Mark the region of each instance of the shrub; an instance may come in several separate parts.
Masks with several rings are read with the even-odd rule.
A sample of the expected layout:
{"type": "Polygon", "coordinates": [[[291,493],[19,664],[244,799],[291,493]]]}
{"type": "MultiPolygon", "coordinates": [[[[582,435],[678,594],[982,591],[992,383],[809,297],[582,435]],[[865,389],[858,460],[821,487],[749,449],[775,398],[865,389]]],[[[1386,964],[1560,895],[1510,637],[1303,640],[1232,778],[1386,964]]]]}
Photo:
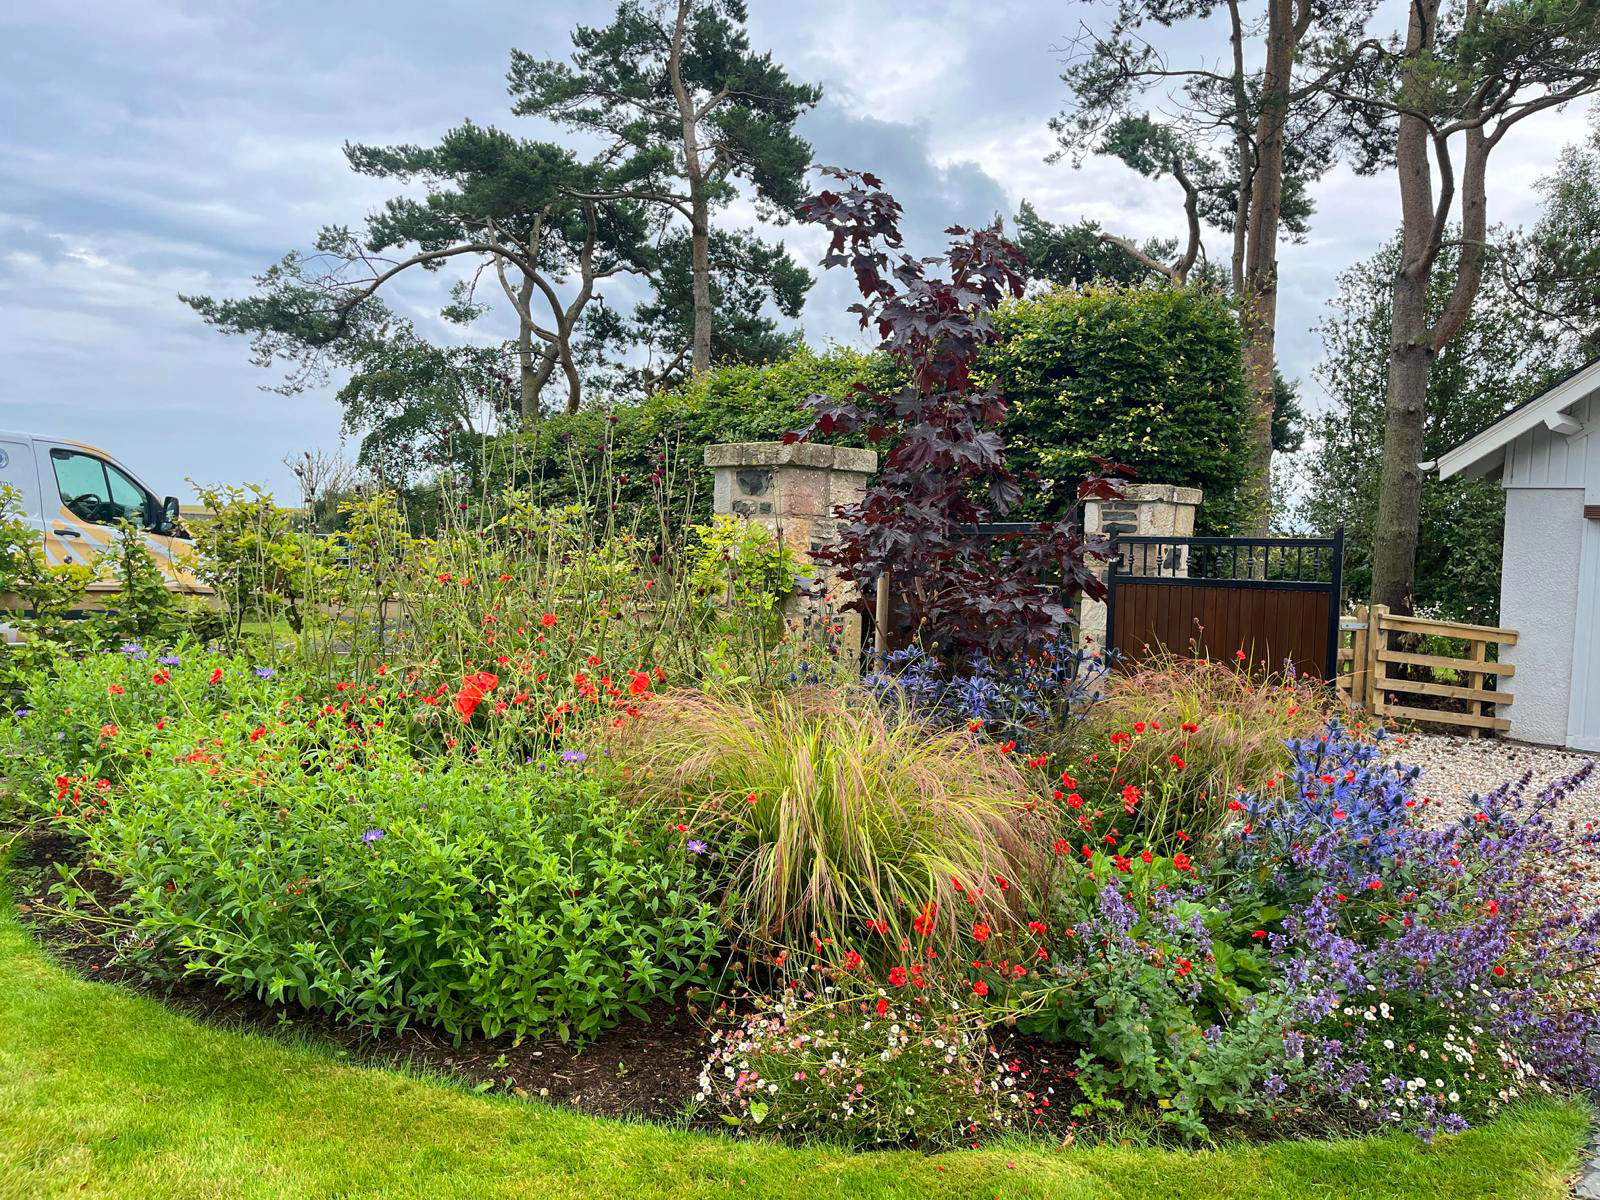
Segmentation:
{"type": "Polygon", "coordinates": [[[1013,470],[1038,477],[1023,507],[1024,515],[1037,519],[1065,516],[1075,505],[1074,483],[1092,470],[1094,454],[1127,465],[1137,479],[1203,488],[1204,496],[1197,520],[1201,532],[1229,532],[1241,516],[1247,449],[1241,433],[1247,422],[1237,319],[1224,299],[1199,289],[1093,286],[1074,291],[1060,290],[1005,305],[995,314],[996,340],[986,348],[980,363],[981,382],[997,386],[1007,399],[1007,413],[1000,430],[1013,470]]]}
{"type": "Polygon", "coordinates": [[[1017,660],[992,660],[979,654],[961,666],[948,665],[917,645],[889,653],[864,680],[865,686],[890,702],[912,706],[921,718],[935,725],[965,727],[998,742],[1012,742],[1016,749],[1028,750],[1035,742],[1061,741],[1084,718],[1106,673],[1099,658],[1057,642],[1017,660]]]}
{"type": "Polygon", "coordinates": [[[1088,809],[1116,813],[1124,809],[1124,789],[1130,785],[1159,797],[1160,804],[1145,803],[1124,831],[1148,828],[1152,836],[1170,835],[1180,828],[1196,839],[1214,835],[1230,818],[1230,804],[1240,791],[1269,791],[1291,762],[1287,739],[1311,734],[1321,729],[1332,701],[1318,683],[1290,675],[1264,680],[1217,661],[1168,657],[1110,676],[1106,696],[1089,710],[1074,742],[1048,748],[1069,770],[1088,809]]]}
{"type": "Polygon", "coordinates": [[[671,818],[718,856],[725,881],[724,916],[742,937],[808,949],[817,935],[843,943],[875,925],[889,944],[932,928],[947,936],[973,907],[1009,925],[1020,894],[1040,877],[1043,829],[1023,776],[1006,753],[959,730],[931,731],[905,709],[874,703],[866,692],[811,687],[764,698],[671,691],[644,708],[639,719],[618,733],[611,752],[631,777],[630,793],[671,818]]]}
{"type": "Polygon", "coordinates": [[[62,780],[47,808],[60,810],[57,825],[84,838],[90,862],[126,888],[130,929],[123,950],[155,974],[199,976],[273,1004],[292,1003],[374,1028],[426,1022],[449,1032],[585,1038],[709,975],[718,942],[716,910],[700,899],[695,862],[668,830],[612,803],[578,765],[550,760],[520,771],[494,770],[457,757],[419,766],[403,739],[380,720],[357,726],[332,706],[297,705],[285,695],[282,714],[229,712],[141,731],[150,758],[115,784],[86,775],[62,780]]]}
{"type": "Polygon", "coordinates": [[[830,987],[823,996],[795,995],[768,1006],[732,1030],[713,1033],[711,1052],[700,1076],[697,1099],[743,1133],[772,1132],[842,1141],[860,1148],[905,1145],[929,1148],[969,1143],[975,1134],[1001,1124],[1016,1111],[1016,1093],[1001,1090],[1001,1074],[988,1054],[986,1034],[969,1013],[909,1002],[838,996],[830,987]]]}

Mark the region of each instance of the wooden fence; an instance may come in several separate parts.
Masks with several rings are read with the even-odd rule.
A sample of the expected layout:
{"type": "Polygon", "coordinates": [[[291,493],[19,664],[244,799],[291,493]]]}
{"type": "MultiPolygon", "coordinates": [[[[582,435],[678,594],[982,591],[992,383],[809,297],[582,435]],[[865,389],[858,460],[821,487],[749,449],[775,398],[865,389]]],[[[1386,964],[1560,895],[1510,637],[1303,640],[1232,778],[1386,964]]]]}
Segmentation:
{"type": "Polygon", "coordinates": [[[1515,630],[1390,614],[1385,605],[1361,606],[1340,622],[1339,672],[1335,684],[1355,706],[1377,717],[1391,717],[1464,727],[1474,739],[1486,731],[1505,731],[1511,723],[1498,712],[1514,700],[1500,685],[1515,673],[1515,666],[1488,659],[1488,646],[1514,646],[1519,636],[1515,630]],[[1468,657],[1424,653],[1391,648],[1393,633],[1434,636],[1469,643],[1468,657]],[[1394,694],[1421,696],[1464,702],[1464,709],[1424,708],[1389,701],[1394,694]],[[1426,679],[1394,674],[1394,667],[1426,668],[1426,679]],[[1460,682],[1438,679],[1440,671],[1453,673],[1460,682]]]}

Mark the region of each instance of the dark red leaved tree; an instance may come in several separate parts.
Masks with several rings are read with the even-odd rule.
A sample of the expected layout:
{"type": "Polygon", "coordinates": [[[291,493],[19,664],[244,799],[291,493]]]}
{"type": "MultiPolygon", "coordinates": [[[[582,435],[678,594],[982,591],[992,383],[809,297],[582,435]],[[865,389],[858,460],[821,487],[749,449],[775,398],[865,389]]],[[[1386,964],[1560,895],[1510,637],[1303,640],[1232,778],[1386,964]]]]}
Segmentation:
{"type": "MultiPolygon", "coordinates": [[[[855,607],[870,612],[875,581],[885,571],[893,581],[900,644],[912,637],[945,656],[1017,657],[1068,635],[1073,621],[1068,605],[1079,591],[1101,598],[1106,590],[1086,560],[1107,555],[1104,538],[1086,539],[1076,519],[1043,523],[995,539],[978,526],[1005,521],[1021,497],[1021,484],[1008,468],[999,428],[1005,413],[1004,398],[994,385],[978,386],[972,376],[980,352],[994,337],[993,311],[1004,299],[1023,294],[1022,253],[996,231],[950,227],[951,246],[946,255],[918,260],[900,251],[900,206],[872,174],[825,170],[844,186],[820,191],[800,205],[801,219],[829,230],[832,239],[822,265],[853,270],[863,301],[851,307],[864,328],[876,326],[882,349],[904,365],[910,382],[893,392],[879,393],[861,384],[845,399],[815,396],[806,401],[814,422],[785,440],[856,432],[889,447],[877,480],[861,503],[839,510],[840,540],[821,555],[861,590],[855,607]],[[932,277],[929,270],[946,266],[947,278],[932,277]]],[[[1080,482],[1077,497],[1118,498],[1118,465],[1096,459],[1105,475],[1080,482]]]]}

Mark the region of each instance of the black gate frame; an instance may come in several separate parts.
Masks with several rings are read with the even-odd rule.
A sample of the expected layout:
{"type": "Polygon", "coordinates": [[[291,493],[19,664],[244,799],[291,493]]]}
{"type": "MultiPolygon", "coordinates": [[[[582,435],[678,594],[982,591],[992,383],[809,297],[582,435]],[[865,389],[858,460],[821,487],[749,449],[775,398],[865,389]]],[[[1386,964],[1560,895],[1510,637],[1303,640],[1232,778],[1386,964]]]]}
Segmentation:
{"type": "MultiPolygon", "coordinates": [[[[1337,675],[1339,621],[1342,611],[1344,529],[1341,525],[1330,538],[1181,537],[1157,535],[1128,535],[1115,537],[1107,569],[1107,624],[1105,644],[1108,652],[1115,648],[1115,597],[1118,578],[1150,584],[1257,589],[1318,591],[1330,593],[1325,681],[1331,682],[1337,675]],[[1212,547],[1231,551],[1229,576],[1211,577],[1160,573],[1167,559],[1160,547],[1212,547]],[[1245,572],[1255,570],[1258,548],[1260,566],[1269,567],[1273,549],[1296,551],[1296,576],[1305,574],[1305,553],[1310,550],[1312,569],[1316,571],[1321,551],[1329,551],[1330,576],[1328,580],[1296,578],[1273,579],[1239,572],[1240,549],[1245,551],[1245,572]],[[1124,547],[1152,546],[1157,557],[1157,570],[1152,575],[1120,571],[1125,559],[1124,547]]],[[[1195,561],[1192,553],[1182,559],[1187,563],[1195,561]]]]}

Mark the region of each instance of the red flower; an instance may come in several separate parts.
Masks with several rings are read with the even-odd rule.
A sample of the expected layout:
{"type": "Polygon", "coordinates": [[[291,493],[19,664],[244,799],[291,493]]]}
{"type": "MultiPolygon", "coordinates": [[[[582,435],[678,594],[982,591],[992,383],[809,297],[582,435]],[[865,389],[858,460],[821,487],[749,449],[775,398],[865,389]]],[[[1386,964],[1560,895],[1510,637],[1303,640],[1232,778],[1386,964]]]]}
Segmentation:
{"type": "Polygon", "coordinates": [[[1143,850],[1140,855],[1141,862],[1146,865],[1152,864],[1154,860],[1153,854],[1148,850],[1143,850]]]}
{"type": "Polygon", "coordinates": [[[862,961],[862,956],[857,952],[852,950],[847,953],[844,962],[844,966],[847,971],[852,971],[858,967],[862,961]]]}
{"type": "Polygon", "coordinates": [[[462,686],[454,698],[454,707],[464,721],[469,720],[488,692],[497,686],[499,682],[498,676],[489,672],[477,672],[465,678],[462,686]]]}
{"type": "Polygon", "coordinates": [[[643,672],[637,672],[632,675],[628,687],[629,694],[635,696],[643,694],[650,689],[650,676],[643,672]]]}
{"type": "Polygon", "coordinates": [[[1506,968],[1502,965],[1496,965],[1493,969],[1492,973],[1497,977],[1504,977],[1506,973],[1506,968]]]}
{"type": "Polygon", "coordinates": [[[1169,756],[1169,760],[1179,771],[1184,770],[1187,764],[1184,759],[1174,754],[1169,756]]]}
{"type": "Polygon", "coordinates": [[[157,685],[164,685],[170,681],[170,673],[164,669],[160,669],[152,674],[152,682],[157,685]]]}
{"type": "Polygon", "coordinates": [[[105,738],[111,738],[117,736],[119,731],[117,725],[108,723],[101,727],[101,735],[105,738]]]}
{"type": "Polygon", "coordinates": [[[985,923],[979,922],[974,924],[972,931],[973,937],[980,942],[987,941],[991,934],[990,927],[985,923]]]}
{"type": "Polygon", "coordinates": [[[209,684],[214,685],[220,683],[223,677],[223,669],[219,667],[214,669],[209,678],[209,684]]]}
{"type": "Polygon", "coordinates": [[[1066,839],[1062,838],[1057,838],[1054,843],[1054,850],[1057,855],[1064,855],[1070,851],[1070,845],[1066,839]]]}
{"type": "Polygon", "coordinates": [[[879,998],[876,1005],[876,1012],[881,1017],[887,1014],[889,1008],[889,1004],[886,998],[879,998]]]}
{"type": "Polygon", "coordinates": [[[937,909],[937,903],[930,901],[924,904],[920,914],[913,922],[914,931],[922,936],[926,936],[932,931],[933,919],[937,909]]]}
{"type": "Polygon", "coordinates": [[[1235,656],[1238,661],[1244,661],[1246,658],[1246,653],[1241,649],[1235,652],[1235,656]]]}
{"type": "Polygon", "coordinates": [[[989,985],[981,979],[974,982],[972,991],[978,996],[983,998],[989,994],[989,985]]]}
{"type": "Polygon", "coordinates": [[[259,726],[249,734],[249,741],[253,743],[259,740],[266,732],[264,725],[259,726]]]}
{"type": "Polygon", "coordinates": [[[1080,794],[1073,792],[1067,796],[1067,802],[1070,807],[1075,810],[1083,808],[1084,802],[1080,794]]]}
{"type": "Polygon", "coordinates": [[[1191,723],[1183,723],[1182,727],[1182,731],[1187,734],[1198,732],[1198,725],[1191,723]]]}
{"type": "Polygon", "coordinates": [[[542,626],[546,628],[553,627],[557,621],[557,617],[555,613],[543,613],[540,619],[542,626]]]}
{"type": "Polygon", "coordinates": [[[901,966],[897,966],[890,969],[888,976],[888,981],[891,986],[896,987],[903,987],[907,980],[907,973],[905,968],[901,966]]]}
{"type": "Polygon", "coordinates": [[[1253,939],[1261,940],[1266,938],[1267,934],[1265,930],[1257,929],[1251,935],[1253,939]]]}
{"type": "Polygon", "coordinates": [[[1125,806],[1131,806],[1137,803],[1140,797],[1139,789],[1135,785],[1129,784],[1122,789],[1123,802],[1125,806]]]}
{"type": "Polygon", "coordinates": [[[1191,961],[1185,958],[1179,958],[1177,962],[1176,974],[1180,977],[1186,976],[1192,969],[1191,961]]]}
{"type": "Polygon", "coordinates": [[[1186,871],[1190,869],[1191,865],[1191,859],[1187,854],[1180,852],[1173,855],[1172,860],[1173,866],[1180,871],[1186,871]]]}
{"type": "Polygon", "coordinates": [[[123,695],[125,690],[121,685],[113,683],[108,687],[108,692],[113,695],[123,695]]]}

